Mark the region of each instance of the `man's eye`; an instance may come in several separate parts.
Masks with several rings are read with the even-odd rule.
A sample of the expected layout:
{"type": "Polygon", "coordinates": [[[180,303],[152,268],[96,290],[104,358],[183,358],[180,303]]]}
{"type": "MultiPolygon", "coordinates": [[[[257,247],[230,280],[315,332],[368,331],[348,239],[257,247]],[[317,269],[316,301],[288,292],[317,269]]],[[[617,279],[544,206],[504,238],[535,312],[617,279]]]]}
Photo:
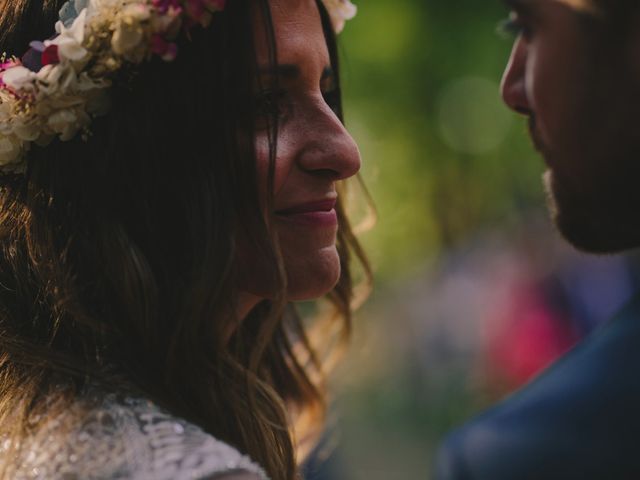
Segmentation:
{"type": "Polygon", "coordinates": [[[512,12],[509,17],[499,22],[497,29],[498,34],[504,37],[510,38],[517,37],[521,35],[525,37],[530,36],[530,30],[519,14],[512,12]]]}

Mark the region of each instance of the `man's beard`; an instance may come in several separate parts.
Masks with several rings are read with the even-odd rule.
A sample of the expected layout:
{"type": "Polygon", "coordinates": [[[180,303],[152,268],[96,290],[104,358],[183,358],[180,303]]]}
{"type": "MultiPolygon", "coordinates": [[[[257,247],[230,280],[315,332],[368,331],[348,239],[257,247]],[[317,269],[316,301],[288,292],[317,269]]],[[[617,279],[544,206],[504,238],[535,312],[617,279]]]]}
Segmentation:
{"type": "Polygon", "coordinates": [[[551,217],[562,235],[577,248],[590,252],[607,253],[640,247],[640,116],[636,113],[640,100],[640,79],[635,65],[630,65],[628,56],[616,56],[620,49],[603,48],[594,50],[595,54],[583,67],[582,81],[577,83],[572,91],[565,92],[567,97],[557,99],[559,107],[553,110],[558,116],[552,117],[553,125],[543,122],[539,111],[538,118],[531,114],[528,127],[534,147],[545,159],[548,169],[545,179],[551,217]],[[611,68],[600,68],[605,61],[611,68]]]}
{"type": "MultiPolygon", "coordinates": [[[[640,221],[637,217],[640,207],[640,196],[638,186],[640,179],[640,147],[630,134],[622,134],[617,138],[604,138],[596,131],[573,132],[573,136],[579,141],[593,144],[593,149],[582,147],[566,148],[563,153],[557,152],[544,143],[533,116],[529,122],[531,138],[537,151],[543,155],[549,167],[543,178],[550,216],[564,238],[580,250],[593,253],[615,253],[640,246],[640,221]],[[594,166],[584,178],[579,178],[579,172],[574,172],[567,165],[577,165],[579,161],[594,166]]],[[[626,128],[631,128],[632,123],[618,122],[626,128]]]]}
{"type": "MultiPolygon", "coordinates": [[[[620,235],[614,234],[610,226],[599,221],[604,216],[599,212],[593,211],[592,207],[585,205],[577,195],[573,196],[560,181],[553,170],[547,169],[543,176],[543,182],[546,194],[548,211],[551,219],[564,239],[580,250],[590,253],[611,253],[623,250],[630,246],[620,243],[620,235]]],[[[625,234],[622,238],[629,237],[625,234]]]]}

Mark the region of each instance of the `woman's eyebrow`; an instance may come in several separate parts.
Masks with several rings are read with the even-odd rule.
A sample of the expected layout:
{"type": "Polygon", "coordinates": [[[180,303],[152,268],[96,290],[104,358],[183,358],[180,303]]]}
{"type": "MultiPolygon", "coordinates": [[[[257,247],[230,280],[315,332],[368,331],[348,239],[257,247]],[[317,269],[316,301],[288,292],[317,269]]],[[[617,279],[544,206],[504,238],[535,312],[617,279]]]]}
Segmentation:
{"type": "Polygon", "coordinates": [[[276,75],[283,78],[288,79],[293,79],[298,78],[301,74],[301,70],[297,65],[291,64],[281,64],[277,65],[259,68],[259,72],[262,74],[271,75],[276,75]]]}

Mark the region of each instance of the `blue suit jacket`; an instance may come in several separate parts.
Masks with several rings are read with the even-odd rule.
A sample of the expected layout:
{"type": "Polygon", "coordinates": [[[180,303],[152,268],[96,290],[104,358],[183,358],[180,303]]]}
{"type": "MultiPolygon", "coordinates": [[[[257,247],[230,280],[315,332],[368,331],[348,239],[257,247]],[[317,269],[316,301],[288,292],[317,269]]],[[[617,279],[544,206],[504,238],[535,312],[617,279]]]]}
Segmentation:
{"type": "Polygon", "coordinates": [[[440,480],[550,480],[559,479],[640,480],[640,296],[638,296],[612,321],[597,331],[526,387],[492,409],[450,434],[437,455],[435,479],[440,480]]]}

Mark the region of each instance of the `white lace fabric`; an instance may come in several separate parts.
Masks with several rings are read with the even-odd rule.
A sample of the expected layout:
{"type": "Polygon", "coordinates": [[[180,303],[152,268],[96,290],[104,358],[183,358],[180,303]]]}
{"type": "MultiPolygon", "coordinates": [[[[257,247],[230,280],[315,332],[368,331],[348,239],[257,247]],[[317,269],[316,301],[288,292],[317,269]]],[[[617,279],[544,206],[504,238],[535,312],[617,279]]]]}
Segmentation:
{"type": "MultiPolygon", "coordinates": [[[[101,394],[96,405],[79,419],[74,408],[47,423],[35,436],[24,444],[19,457],[17,471],[10,477],[16,480],[36,479],[41,480],[209,480],[225,474],[241,472],[251,473],[261,480],[269,480],[264,471],[249,458],[230,446],[214,438],[195,425],[167,413],[148,400],[133,395],[101,394]]],[[[0,458],[9,446],[5,443],[0,448],[0,458]]]]}

